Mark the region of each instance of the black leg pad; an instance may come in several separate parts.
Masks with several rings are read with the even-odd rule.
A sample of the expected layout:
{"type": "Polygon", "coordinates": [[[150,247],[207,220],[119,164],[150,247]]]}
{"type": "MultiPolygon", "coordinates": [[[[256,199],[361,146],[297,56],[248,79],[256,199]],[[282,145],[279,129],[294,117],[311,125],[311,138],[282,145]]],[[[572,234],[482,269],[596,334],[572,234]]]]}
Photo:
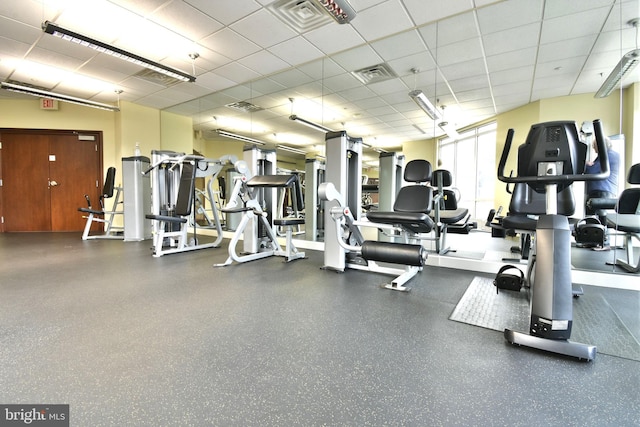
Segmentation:
{"type": "Polygon", "coordinates": [[[362,244],[361,251],[362,258],[367,260],[414,266],[423,266],[426,259],[426,252],[422,246],[418,245],[405,244],[386,242],[366,241],[362,244]]]}

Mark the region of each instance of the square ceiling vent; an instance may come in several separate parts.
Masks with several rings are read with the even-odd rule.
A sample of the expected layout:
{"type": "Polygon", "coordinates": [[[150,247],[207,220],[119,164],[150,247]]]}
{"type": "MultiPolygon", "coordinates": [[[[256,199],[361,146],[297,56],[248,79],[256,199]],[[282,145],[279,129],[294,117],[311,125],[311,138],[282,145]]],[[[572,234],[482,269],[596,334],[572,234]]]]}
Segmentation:
{"type": "Polygon", "coordinates": [[[302,33],[318,28],[334,21],[325,10],[317,2],[310,0],[278,0],[267,6],[270,11],[297,32],[302,33]]]}
{"type": "Polygon", "coordinates": [[[144,68],[144,69],[135,74],[134,76],[150,82],[162,85],[166,87],[170,87],[182,82],[179,80],[169,76],[150,69],[144,68]]]}
{"type": "Polygon", "coordinates": [[[241,101],[232,103],[224,105],[227,107],[238,111],[249,113],[260,111],[264,109],[263,108],[249,102],[245,101],[241,101]]]}
{"type": "Polygon", "coordinates": [[[351,74],[353,75],[365,85],[384,81],[396,78],[398,77],[388,64],[384,63],[368,67],[358,70],[352,71],[351,74]]]}

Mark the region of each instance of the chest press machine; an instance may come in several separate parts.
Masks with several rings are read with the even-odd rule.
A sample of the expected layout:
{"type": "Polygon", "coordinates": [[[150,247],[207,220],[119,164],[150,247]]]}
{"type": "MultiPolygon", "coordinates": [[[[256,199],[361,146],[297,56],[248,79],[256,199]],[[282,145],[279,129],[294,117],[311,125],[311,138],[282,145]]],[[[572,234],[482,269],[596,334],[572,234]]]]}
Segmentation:
{"type": "Polygon", "coordinates": [[[153,221],[153,257],[159,257],[169,254],[208,248],[218,247],[223,239],[223,235],[221,223],[217,210],[213,207],[213,223],[216,229],[217,237],[215,241],[210,243],[199,243],[196,232],[197,226],[195,215],[197,202],[195,196],[195,179],[199,177],[210,177],[207,185],[210,201],[214,200],[213,184],[224,165],[224,161],[206,158],[194,155],[186,155],[169,151],[153,151],[152,156],[154,163],[144,174],[151,173],[152,189],[152,214],[147,214],[146,218],[153,221]],[[187,237],[190,224],[192,228],[192,238],[187,237]]]}
{"type": "Polygon", "coordinates": [[[263,209],[260,197],[262,191],[283,191],[292,188],[291,199],[296,211],[303,211],[304,204],[299,187],[299,182],[297,174],[271,175],[260,175],[252,176],[246,161],[238,161],[235,165],[236,170],[239,174],[235,179],[234,187],[227,204],[221,211],[232,214],[240,213],[242,217],[229,244],[228,251],[229,256],[224,263],[213,265],[216,267],[227,266],[235,262],[242,263],[256,260],[272,256],[283,256],[287,262],[306,257],[305,253],[297,250],[292,240],[293,228],[305,224],[305,218],[296,216],[270,219],[270,213],[263,209]],[[243,255],[239,255],[236,248],[241,237],[248,241],[257,243],[255,248],[243,255]],[[281,227],[286,229],[286,245],[284,251],[279,243],[275,227],[281,227]],[[256,235],[263,233],[263,236],[256,235]]]}

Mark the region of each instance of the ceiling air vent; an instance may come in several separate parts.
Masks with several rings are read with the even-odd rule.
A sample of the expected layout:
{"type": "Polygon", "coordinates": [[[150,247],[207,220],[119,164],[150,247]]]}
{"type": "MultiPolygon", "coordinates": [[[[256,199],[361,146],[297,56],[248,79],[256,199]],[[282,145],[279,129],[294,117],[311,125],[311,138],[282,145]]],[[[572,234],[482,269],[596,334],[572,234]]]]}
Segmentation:
{"type": "Polygon", "coordinates": [[[315,29],[334,21],[323,9],[318,3],[310,0],[278,0],[267,6],[270,11],[297,32],[302,33],[315,29]]]}
{"type": "Polygon", "coordinates": [[[153,83],[159,84],[166,87],[170,87],[182,82],[180,80],[176,79],[165,74],[160,73],[150,69],[145,68],[138,72],[134,76],[153,83]]]}
{"type": "Polygon", "coordinates": [[[352,71],[351,74],[353,75],[365,85],[380,82],[398,77],[396,73],[392,70],[388,64],[383,63],[358,70],[352,71]]]}
{"type": "Polygon", "coordinates": [[[264,109],[263,108],[253,104],[246,101],[241,101],[232,103],[224,105],[227,107],[238,111],[249,113],[260,111],[264,109]]]}

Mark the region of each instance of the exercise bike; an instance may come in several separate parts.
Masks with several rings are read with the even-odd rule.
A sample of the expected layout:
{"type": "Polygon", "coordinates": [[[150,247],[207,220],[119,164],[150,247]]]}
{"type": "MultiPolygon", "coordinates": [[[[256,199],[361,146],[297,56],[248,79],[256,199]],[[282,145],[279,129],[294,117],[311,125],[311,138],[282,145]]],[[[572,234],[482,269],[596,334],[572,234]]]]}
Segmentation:
{"type": "Polygon", "coordinates": [[[573,319],[573,293],[571,277],[571,234],[568,218],[563,215],[558,215],[557,194],[574,182],[604,179],[610,174],[601,122],[596,119],[593,123],[598,146],[601,173],[584,175],[587,146],[579,140],[576,123],[571,121],[547,122],[533,125],[524,144],[518,148],[518,173],[516,177],[503,175],[514,134],[513,128],[509,130],[498,168],[498,180],[508,183],[525,183],[546,196],[546,215],[540,215],[535,223],[535,237],[525,283],[530,292],[530,315],[529,334],[505,328],[504,335],[506,340],[511,343],[592,361],[596,354],[596,346],[570,341],[573,319]]]}

